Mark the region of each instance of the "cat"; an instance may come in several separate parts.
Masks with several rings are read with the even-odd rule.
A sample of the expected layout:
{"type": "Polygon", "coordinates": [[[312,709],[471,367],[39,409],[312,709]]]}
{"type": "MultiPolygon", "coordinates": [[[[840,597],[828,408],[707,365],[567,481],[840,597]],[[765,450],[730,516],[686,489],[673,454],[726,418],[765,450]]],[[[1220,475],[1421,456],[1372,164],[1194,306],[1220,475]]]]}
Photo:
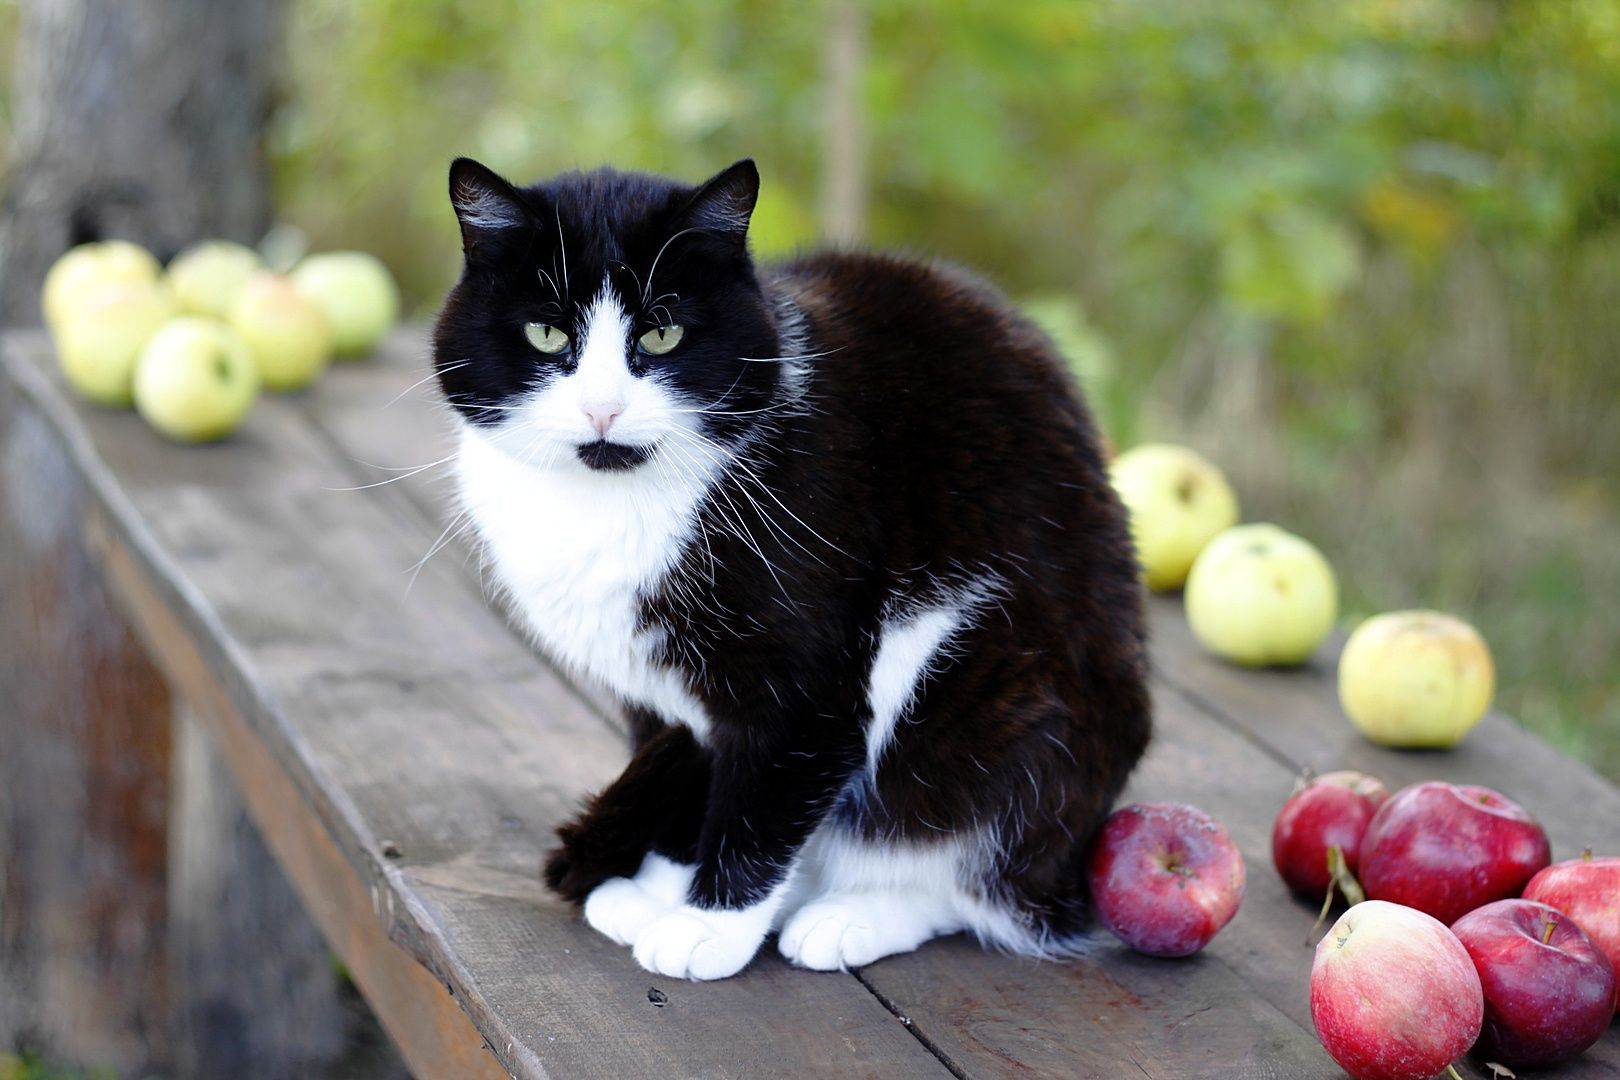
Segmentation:
{"type": "Polygon", "coordinates": [[[652,973],[697,980],[730,977],[748,964],[772,930],[786,959],[819,971],[856,967],[961,930],[1016,954],[1061,958],[1086,935],[1083,849],[1146,748],[1151,722],[1140,578],[1124,511],[1109,483],[1098,434],[1052,343],[988,285],[960,269],[878,254],[823,251],[769,267],[751,259],[747,234],[760,183],[753,161],[739,161],[701,185],[604,168],[519,188],[473,160],[457,159],[449,172],[465,263],[436,323],[433,360],[442,395],[458,419],[457,488],[499,592],[533,642],[568,670],[607,686],[622,703],[634,751],[625,772],[562,828],[544,880],[652,973]]]}

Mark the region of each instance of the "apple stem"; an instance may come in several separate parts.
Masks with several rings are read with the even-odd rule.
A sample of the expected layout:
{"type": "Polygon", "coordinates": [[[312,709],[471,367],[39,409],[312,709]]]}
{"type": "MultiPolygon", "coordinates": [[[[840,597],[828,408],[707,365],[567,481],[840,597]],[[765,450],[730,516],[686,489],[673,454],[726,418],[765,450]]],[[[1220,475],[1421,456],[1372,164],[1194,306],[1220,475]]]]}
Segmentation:
{"type": "Polygon", "coordinates": [[[1551,938],[1557,927],[1557,922],[1552,919],[1547,919],[1545,923],[1543,932],[1541,938],[1541,943],[1545,945],[1549,943],[1551,938]]]}
{"type": "Polygon", "coordinates": [[[1335,881],[1331,876],[1321,909],[1307,936],[1305,944],[1309,948],[1317,931],[1324,923],[1330,911],[1335,891],[1335,881]]]}
{"type": "Polygon", "coordinates": [[[1446,1071],[1453,1080],[1463,1080],[1462,1076],[1457,1071],[1454,1064],[1448,1064],[1446,1071]]]}
{"type": "Polygon", "coordinates": [[[1588,847],[1583,850],[1581,857],[1582,861],[1587,862],[1591,862],[1593,858],[1593,852],[1592,848],[1588,847]]]}

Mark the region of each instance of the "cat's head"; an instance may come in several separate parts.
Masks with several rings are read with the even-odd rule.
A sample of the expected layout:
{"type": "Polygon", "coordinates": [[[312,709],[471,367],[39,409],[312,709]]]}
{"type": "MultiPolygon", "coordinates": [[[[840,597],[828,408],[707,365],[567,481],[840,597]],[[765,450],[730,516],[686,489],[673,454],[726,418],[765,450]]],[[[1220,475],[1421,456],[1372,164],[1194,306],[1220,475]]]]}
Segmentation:
{"type": "Polygon", "coordinates": [[[463,238],[464,268],[439,317],[434,344],[436,374],[447,402],[501,450],[538,467],[619,471],[640,468],[657,452],[699,461],[732,446],[766,415],[783,379],[778,328],[755,275],[747,246],[747,227],[758,193],[759,176],[751,160],[739,161],[698,187],[664,178],[609,169],[569,174],[519,189],[475,161],[457,159],[450,170],[450,193],[463,238]]]}

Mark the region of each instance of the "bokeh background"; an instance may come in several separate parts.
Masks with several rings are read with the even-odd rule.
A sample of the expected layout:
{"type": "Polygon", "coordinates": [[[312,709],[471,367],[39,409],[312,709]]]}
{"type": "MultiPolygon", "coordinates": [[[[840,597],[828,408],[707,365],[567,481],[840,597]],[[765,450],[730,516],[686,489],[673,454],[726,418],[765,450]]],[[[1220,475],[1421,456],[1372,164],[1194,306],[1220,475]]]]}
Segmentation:
{"type": "Polygon", "coordinates": [[[465,152],[520,180],[603,162],[700,179],[739,156],[755,156],[765,178],[754,243],[771,256],[829,237],[947,258],[978,268],[1032,308],[1063,344],[1116,444],[1161,437],[1194,445],[1230,472],[1249,519],[1273,519],[1317,541],[1342,574],[1348,623],[1379,608],[1434,605],[1476,620],[1500,661],[1502,708],[1570,750],[1620,777],[1620,5],[1611,0],[1052,0],[872,0],[861,8],[750,2],[538,4],[509,0],[295,0],[282,98],[268,132],[278,211],[324,247],[371,247],[396,271],[417,314],[427,317],[456,272],[458,239],[444,199],[445,161],[465,152]]]}
{"type": "MultiPolygon", "coordinates": [[[[1497,655],[1503,712],[1620,779],[1620,0],[863,0],[541,3],[530,0],[285,0],[285,37],[273,48],[274,96],[261,124],[275,216],[318,249],[361,248],[380,255],[400,280],[412,318],[427,320],[459,269],[458,233],[444,193],[447,162],[462,153],[519,180],[605,163],[701,179],[742,155],[756,158],[765,182],[752,229],[756,251],[771,258],[822,242],[900,249],[968,264],[993,279],[1051,330],[1117,447],[1152,439],[1190,444],[1222,466],[1239,492],[1246,520],[1272,520],[1317,542],[1340,573],[1346,627],[1377,610],[1430,605],[1476,622],[1497,655]]],[[[18,55],[23,8],[46,13],[57,0],[0,0],[0,197],[12,203],[19,77],[36,58],[18,55]]],[[[0,1079],[70,1076],[34,1059],[0,1055],[0,1079]]]]}
{"type": "MultiPolygon", "coordinates": [[[[1503,709],[1613,776],[1620,776],[1620,12],[1615,0],[1096,0],[657,3],[537,4],[513,0],[291,0],[275,105],[265,129],[277,217],[304,230],[314,247],[373,249],[395,270],[414,315],[427,319],[457,271],[457,234],[443,194],[447,160],[471,154],[518,180],[605,162],[699,179],[744,154],[758,159],[765,182],[753,229],[757,251],[774,257],[820,241],[867,244],[956,260],[983,271],[1028,306],[1064,346],[1115,444],[1166,438],[1194,445],[1229,471],[1250,519],[1273,519],[1315,540],[1342,572],[1347,624],[1379,608],[1435,605],[1476,620],[1498,656],[1503,709]]],[[[1,85],[10,87],[18,5],[0,2],[1,85]]],[[[16,101],[0,96],[0,127],[8,127],[16,101]]]]}

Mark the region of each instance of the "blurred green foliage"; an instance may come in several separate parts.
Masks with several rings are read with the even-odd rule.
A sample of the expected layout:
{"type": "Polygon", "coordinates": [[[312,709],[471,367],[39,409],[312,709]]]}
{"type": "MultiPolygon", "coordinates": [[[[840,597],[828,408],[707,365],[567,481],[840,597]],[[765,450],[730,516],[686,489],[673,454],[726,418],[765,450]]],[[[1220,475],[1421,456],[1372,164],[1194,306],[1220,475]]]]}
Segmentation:
{"type": "Polygon", "coordinates": [[[87,1072],[75,1069],[52,1066],[29,1054],[0,1053],[0,1080],[115,1080],[115,1074],[110,1070],[94,1070],[87,1072]]]}
{"type": "MultiPolygon", "coordinates": [[[[1021,299],[1064,348],[1116,445],[1161,437],[1195,445],[1230,472],[1250,520],[1272,518],[1315,539],[1340,568],[1350,620],[1375,610],[1426,604],[1476,620],[1497,651],[1505,709],[1620,777],[1620,395],[1620,1],[1589,0],[866,0],[866,60],[856,92],[866,132],[870,243],[973,265],[1021,299]]],[[[832,0],[788,6],[745,0],[678,5],[632,0],[572,6],[501,0],[293,0],[284,93],[268,130],[280,211],[319,247],[365,247],[390,263],[416,313],[428,315],[458,271],[457,235],[444,191],[448,160],[467,153],[520,181],[603,162],[700,179],[742,155],[758,160],[765,183],[752,228],[757,251],[776,256],[816,241],[828,112],[824,68],[832,0]]],[[[0,0],[0,35],[15,21],[15,0],[0,0]]]]}
{"type": "MultiPolygon", "coordinates": [[[[1198,446],[1232,473],[1250,518],[1275,518],[1322,543],[1347,583],[1348,620],[1381,608],[1427,605],[1453,609],[1479,622],[1500,659],[1504,707],[1618,777],[1620,770],[1620,358],[1620,5],[1611,0],[1026,0],[872,0],[864,6],[868,57],[857,93],[867,131],[870,243],[966,262],[1022,298],[1069,354],[1115,443],[1167,437],[1198,446]]],[[[295,0],[287,96],[271,130],[282,211],[323,246],[367,246],[395,267],[417,312],[428,313],[457,271],[456,234],[443,191],[447,160],[467,153],[520,180],[605,162],[699,179],[744,154],[759,160],[765,184],[753,230],[757,249],[773,256],[815,241],[827,111],[823,69],[829,2],[528,4],[513,0],[295,0]]]]}

